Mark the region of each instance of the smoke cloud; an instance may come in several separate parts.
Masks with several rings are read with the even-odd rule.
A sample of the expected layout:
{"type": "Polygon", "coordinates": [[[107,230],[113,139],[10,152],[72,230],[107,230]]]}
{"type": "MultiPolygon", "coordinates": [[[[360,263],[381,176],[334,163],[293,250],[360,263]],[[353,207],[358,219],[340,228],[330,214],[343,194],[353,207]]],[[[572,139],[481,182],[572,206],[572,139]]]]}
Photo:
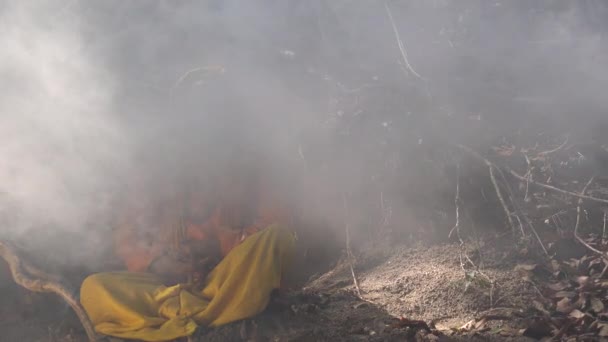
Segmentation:
{"type": "Polygon", "coordinates": [[[220,172],[226,160],[246,154],[265,159],[277,175],[290,175],[294,181],[292,190],[304,214],[328,219],[331,225],[340,225],[343,218],[343,198],[348,198],[354,226],[366,231],[387,220],[400,227],[412,224],[411,212],[419,206],[439,208],[445,201],[446,175],[436,160],[449,158],[434,149],[444,142],[480,145],[523,130],[523,121],[537,122],[549,119],[547,129],[585,139],[599,120],[604,120],[608,104],[602,90],[607,86],[605,28],[602,2],[412,1],[163,1],[72,1],[4,2],[0,14],[0,171],[1,236],[28,242],[47,255],[60,252],[60,260],[94,265],[108,248],[110,231],[123,199],[143,187],[147,196],[160,196],[184,178],[220,172]],[[402,41],[405,54],[399,49],[395,29],[402,41]],[[396,25],[392,28],[389,11],[396,25]]]}

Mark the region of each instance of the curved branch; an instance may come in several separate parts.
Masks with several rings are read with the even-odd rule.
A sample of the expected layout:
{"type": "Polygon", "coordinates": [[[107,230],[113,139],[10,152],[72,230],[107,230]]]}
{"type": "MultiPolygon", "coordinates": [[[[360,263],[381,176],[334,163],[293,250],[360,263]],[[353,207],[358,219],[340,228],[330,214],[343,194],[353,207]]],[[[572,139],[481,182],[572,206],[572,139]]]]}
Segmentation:
{"type": "Polygon", "coordinates": [[[0,256],[7,262],[14,280],[17,284],[29,290],[36,292],[47,292],[56,294],[66,301],[68,305],[72,308],[80,320],[90,342],[97,342],[97,335],[94,330],[93,326],[84,310],[68,288],[54,277],[23,261],[19,257],[14,247],[10,244],[6,242],[0,241],[0,256]]]}
{"type": "Polygon", "coordinates": [[[582,199],[601,203],[608,204],[608,200],[600,198],[589,196],[581,193],[577,193],[561,189],[544,183],[538,182],[523,176],[517,173],[513,169],[505,168],[511,175],[520,180],[529,182],[529,183],[552,191],[562,193],[562,194],[582,199]]]}

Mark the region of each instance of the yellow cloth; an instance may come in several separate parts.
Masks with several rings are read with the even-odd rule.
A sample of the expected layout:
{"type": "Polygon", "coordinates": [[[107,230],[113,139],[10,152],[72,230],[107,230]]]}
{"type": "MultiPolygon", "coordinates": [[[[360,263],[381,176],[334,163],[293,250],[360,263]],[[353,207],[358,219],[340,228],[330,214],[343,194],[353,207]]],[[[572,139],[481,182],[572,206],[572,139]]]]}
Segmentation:
{"type": "Polygon", "coordinates": [[[167,287],[154,274],[123,272],[101,273],[90,276],[82,283],[80,300],[98,333],[122,338],[150,341],[166,341],[190,335],[194,332],[198,325],[217,326],[254,316],[266,308],[273,290],[279,288],[282,276],[285,271],[293,250],[295,239],[293,234],[278,225],[272,225],[267,228],[249,237],[231,251],[207,277],[204,289],[199,293],[194,293],[182,285],[167,287]]]}

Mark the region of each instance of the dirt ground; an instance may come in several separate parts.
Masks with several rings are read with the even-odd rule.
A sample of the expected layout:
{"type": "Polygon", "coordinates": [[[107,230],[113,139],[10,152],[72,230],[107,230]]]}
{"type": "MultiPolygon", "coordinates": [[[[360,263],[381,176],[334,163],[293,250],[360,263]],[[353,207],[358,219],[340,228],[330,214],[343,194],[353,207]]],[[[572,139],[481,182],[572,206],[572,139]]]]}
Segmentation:
{"type": "MultiPolygon", "coordinates": [[[[487,239],[482,246],[477,243],[462,246],[457,242],[413,246],[406,244],[378,244],[358,252],[355,270],[359,283],[361,297],[357,297],[349,265],[344,258],[333,264],[329,272],[313,276],[303,289],[273,302],[265,313],[254,318],[211,330],[202,329],[193,340],[208,341],[392,341],[417,340],[424,341],[447,340],[529,340],[503,331],[517,331],[521,314],[531,309],[538,294],[534,284],[527,280],[517,270],[517,264],[523,262],[522,257],[510,254],[510,248],[501,249],[501,238],[487,239]],[[505,316],[504,320],[491,321],[491,330],[473,334],[457,330],[465,324],[488,314],[505,316]],[[474,263],[483,267],[472,271],[470,265],[461,268],[460,259],[465,254],[474,263]],[[414,320],[423,321],[431,330],[426,330],[420,323],[414,320]],[[402,317],[412,321],[398,320],[402,317]]],[[[86,341],[74,315],[60,301],[45,295],[28,293],[8,284],[3,290],[13,295],[3,297],[0,312],[0,326],[3,332],[1,341],[86,341]]]]}

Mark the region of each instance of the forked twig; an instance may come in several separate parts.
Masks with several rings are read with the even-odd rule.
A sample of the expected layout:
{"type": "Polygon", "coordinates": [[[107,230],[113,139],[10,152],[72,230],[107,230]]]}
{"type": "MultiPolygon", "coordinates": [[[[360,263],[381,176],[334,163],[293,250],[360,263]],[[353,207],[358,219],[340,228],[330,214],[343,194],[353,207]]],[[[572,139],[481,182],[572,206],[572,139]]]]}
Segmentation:
{"type": "Polygon", "coordinates": [[[90,342],[95,342],[98,338],[93,326],[84,310],[67,286],[56,280],[56,277],[47,274],[22,260],[18,255],[13,246],[6,242],[0,241],[0,256],[7,262],[13,278],[16,283],[30,291],[54,293],[61,297],[74,311],[80,320],[90,342]]]}

